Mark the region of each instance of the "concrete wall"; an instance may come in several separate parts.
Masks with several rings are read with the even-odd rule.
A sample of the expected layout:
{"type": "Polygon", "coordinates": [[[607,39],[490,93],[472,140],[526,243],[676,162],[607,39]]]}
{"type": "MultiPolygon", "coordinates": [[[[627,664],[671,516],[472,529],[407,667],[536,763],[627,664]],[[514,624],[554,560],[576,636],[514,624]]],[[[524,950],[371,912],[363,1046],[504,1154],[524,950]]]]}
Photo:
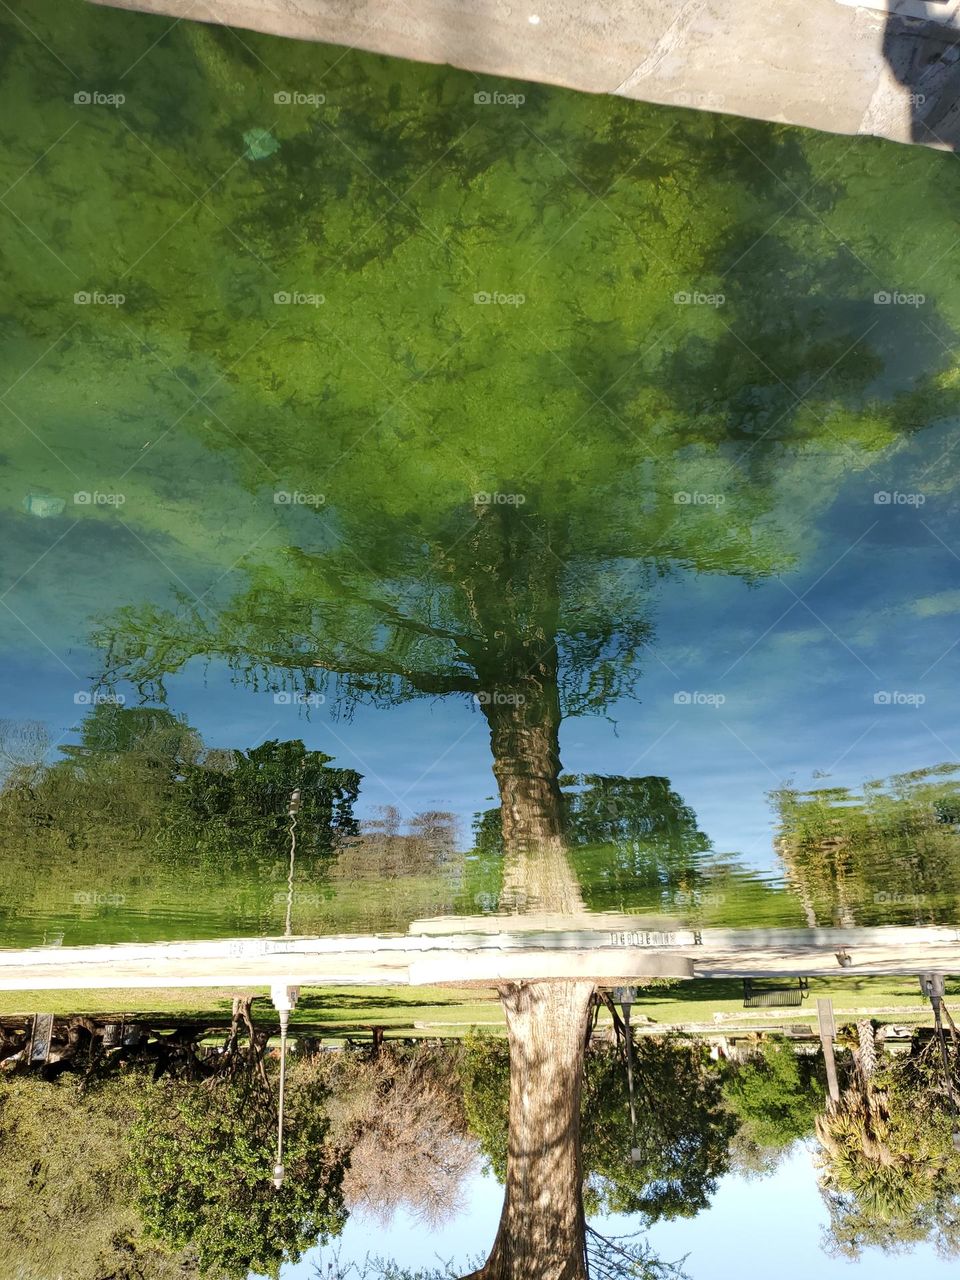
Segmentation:
{"type": "Polygon", "coordinates": [[[618,985],[653,976],[693,977],[856,976],[887,974],[960,973],[960,928],[901,926],[793,929],[708,929],[655,935],[605,928],[540,934],[523,930],[523,917],[500,917],[500,934],[423,935],[213,939],[201,941],[0,949],[0,990],[52,990],[211,986],[392,985],[586,978],[618,985]],[[836,953],[842,949],[851,957],[849,966],[839,967],[836,953]]]}
{"type": "Polygon", "coordinates": [[[565,85],[583,90],[803,125],[845,134],[874,134],[897,140],[953,149],[960,141],[960,23],[956,0],[744,0],[92,0],[98,3],[370,50],[421,61],[449,64],[487,74],[565,85]]]}

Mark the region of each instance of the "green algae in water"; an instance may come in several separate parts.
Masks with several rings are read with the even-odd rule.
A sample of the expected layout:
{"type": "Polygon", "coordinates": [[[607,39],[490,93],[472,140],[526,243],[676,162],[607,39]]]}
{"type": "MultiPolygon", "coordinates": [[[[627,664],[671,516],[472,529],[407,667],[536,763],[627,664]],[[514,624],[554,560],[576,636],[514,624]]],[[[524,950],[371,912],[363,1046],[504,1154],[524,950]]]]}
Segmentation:
{"type": "Polygon", "coordinates": [[[279,143],[270,131],[256,126],[244,132],[243,139],[246,145],[245,156],[251,160],[259,160],[267,158],[279,149],[279,143]]]}
{"type": "MultiPolygon", "coordinates": [[[[239,677],[259,654],[354,650],[360,664],[426,671],[431,687],[465,679],[432,618],[471,637],[481,602],[494,656],[543,651],[539,620],[562,619],[577,640],[566,684],[574,711],[617,695],[626,708],[654,605],[642,560],[655,547],[662,566],[761,579],[819,552],[822,515],[851,471],[861,475],[909,426],[918,472],[949,453],[918,426],[953,412],[954,384],[944,358],[960,325],[960,280],[951,261],[956,183],[937,154],[750,123],[748,148],[711,116],[529,86],[523,121],[475,111],[471,75],[334,50],[329,84],[343,105],[337,131],[290,128],[270,183],[238,163],[266,159],[281,146],[268,128],[247,128],[261,89],[235,46],[204,38],[212,58],[200,59],[181,26],[135,67],[130,119],[151,147],[130,149],[121,119],[84,114],[62,147],[70,106],[43,89],[62,70],[44,44],[20,42],[1,92],[14,128],[8,141],[13,218],[3,221],[5,310],[16,327],[9,358],[17,414],[33,425],[0,475],[9,506],[67,483],[61,459],[90,485],[120,474],[138,535],[117,544],[105,521],[87,520],[39,564],[13,601],[36,635],[112,637],[118,605],[133,601],[129,653],[142,654],[175,579],[218,584],[234,627],[214,633],[199,620],[174,632],[178,657],[233,643],[239,677]],[[306,518],[274,529],[277,489],[321,494],[335,468],[329,504],[338,533],[311,535],[306,518]],[[74,308],[70,262],[92,282],[115,280],[121,253],[139,310],[74,308]],[[277,285],[313,290],[336,262],[337,332],[312,324],[312,309],[274,306],[277,285]],[[886,281],[919,282],[942,254],[921,325],[907,308],[885,307],[875,327],[873,292],[886,281]],[[437,632],[411,645],[391,598],[402,590],[404,608],[437,632]],[[816,191],[816,212],[793,213],[794,191],[816,191]],[[191,216],[195,192],[206,189],[212,218],[191,216]],[[722,308],[694,304],[695,291],[725,295],[722,308]],[[306,543],[293,573],[285,548],[306,543]],[[577,574],[558,579],[556,563],[575,563],[577,574]],[[490,499],[478,524],[476,489],[490,499]],[[41,254],[30,227],[57,251],[41,254]],[[522,512],[497,502],[522,495],[522,512]],[[405,200],[395,208],[382,176],[405,200]],[[66,201],[84,216],[63,219],[66,201]]],[[[124,929],[179,937],[191,928],[233,935],[241,918],[256,930],[273,910],[272,887],[238,864],[223,887],[175,868],[150,898],[153,847],[85,866],[94,883],[130,888],[124,929]]],[[[573,855],[588,906],[661,911],[667,902],[723,923],[798,921],[778,890],[647,876],[643,853],[598,839],[573,855]]],[[[131,17],[74,6],[84,56],[68,62],[98,67],[109,30],[120,76],[141,50],[131,17]]],[[[37,846],[33,882],[5,849],[7,901],[37,903],[23,920],[54,919],[47,848],[37,846]]],[[[321,48],[250,36],[284,84],[309,84],[321,48]]],[[[65,863],[60,897],[69,939],[117,940],[117,920],[76,922],[74,870],[65,863]]],[[[752,699],[801,677],[801,632],[783,663],[751,669],[752,699]]],[[[32,565],[61,530],[17,518],[21,564],[32,565]]],[[[65,21],[50,0],[23,0],[33,28],[48,33],[65,21]]],[[[499,901],[493,874],[465,899],[468,913],[499,901]]],[[[714,598],[698,594],[683,616],[701,633],[714,598]]],[[[32,634],[3,611],[12,646],[30,656],[32,634]]],[[[355,924],[339,901],[328,928],[355,924]]],[[[936,468],[939,489],[953,488],[953,467],[936,468]]],[[[854,504],[847,547],[864,532],[854,504]]],[[[410,915],[436,910],[429,896],[410,915]]]]}

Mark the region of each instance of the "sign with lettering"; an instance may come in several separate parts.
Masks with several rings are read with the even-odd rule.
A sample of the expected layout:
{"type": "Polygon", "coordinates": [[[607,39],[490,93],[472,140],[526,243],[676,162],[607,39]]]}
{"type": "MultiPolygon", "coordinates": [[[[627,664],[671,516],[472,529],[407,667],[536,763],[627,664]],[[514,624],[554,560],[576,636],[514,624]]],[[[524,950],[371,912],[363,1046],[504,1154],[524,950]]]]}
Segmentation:
{"type": "Polygon", "coordinates": [[[616,947],[637,948],[657,948],[700,945],[701,939],[699,932],[695,931],[666,932],[646,930],[611,932],[609,945],[616,947]]]}

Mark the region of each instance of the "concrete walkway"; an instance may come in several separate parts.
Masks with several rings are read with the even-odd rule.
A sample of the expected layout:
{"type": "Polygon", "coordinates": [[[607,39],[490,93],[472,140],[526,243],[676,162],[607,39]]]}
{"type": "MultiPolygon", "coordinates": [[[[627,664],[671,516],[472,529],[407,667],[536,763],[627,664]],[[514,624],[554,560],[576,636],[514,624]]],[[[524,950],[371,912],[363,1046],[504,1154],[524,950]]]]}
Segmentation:
{"type": "MultiPolygon", "coordinates": [[[[772,0],[468,0],[184,0],[94,0],[120,7],[353,47],[430,63],[447,63],[487,75],[565,85],[582,90],[809,126],[844,134],[872,133],[899,141],[953,148],[960,139],[958,36],[958,4],[928,0],[772,0]]],[[[279,91],[322,92],[324,85],[319,83],[274,86],[279,91]]]]}
{"type": "Polygon", "coordinates": [[[392,937],[262,938],[0,951],[0,990],[61,990],[219,986],[243,988],[279,982],[294,985],[428,985],[580,977],[613,984],[652,977],[829,976],[906,975],[929,971],[960,974],[960,928],[861,928],[737,930],[719,929],[662,931],[614,928],[539,932],[521,931],[518,922],[502,919],[500,932],[408,935],[392,937]],[[836,952],[848,952],[852,964],[841,968],[836,952]]]}

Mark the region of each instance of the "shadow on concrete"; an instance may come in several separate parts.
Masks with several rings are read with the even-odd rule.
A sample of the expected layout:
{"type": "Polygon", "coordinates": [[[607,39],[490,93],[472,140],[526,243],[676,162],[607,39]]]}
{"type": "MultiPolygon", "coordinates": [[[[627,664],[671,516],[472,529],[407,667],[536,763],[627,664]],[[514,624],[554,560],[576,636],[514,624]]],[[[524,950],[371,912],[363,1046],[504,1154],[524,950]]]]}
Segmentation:
{"type": "Polygon", "coordinates": [[[960,26],[945,25],[945,20],[952,17],[955,5],[947,0],[911,0],[908,13],[890,13],[885,27],[882,50],[896,80],[908,90],[912,141],[956,151],[960,148],[960,26]]]}

